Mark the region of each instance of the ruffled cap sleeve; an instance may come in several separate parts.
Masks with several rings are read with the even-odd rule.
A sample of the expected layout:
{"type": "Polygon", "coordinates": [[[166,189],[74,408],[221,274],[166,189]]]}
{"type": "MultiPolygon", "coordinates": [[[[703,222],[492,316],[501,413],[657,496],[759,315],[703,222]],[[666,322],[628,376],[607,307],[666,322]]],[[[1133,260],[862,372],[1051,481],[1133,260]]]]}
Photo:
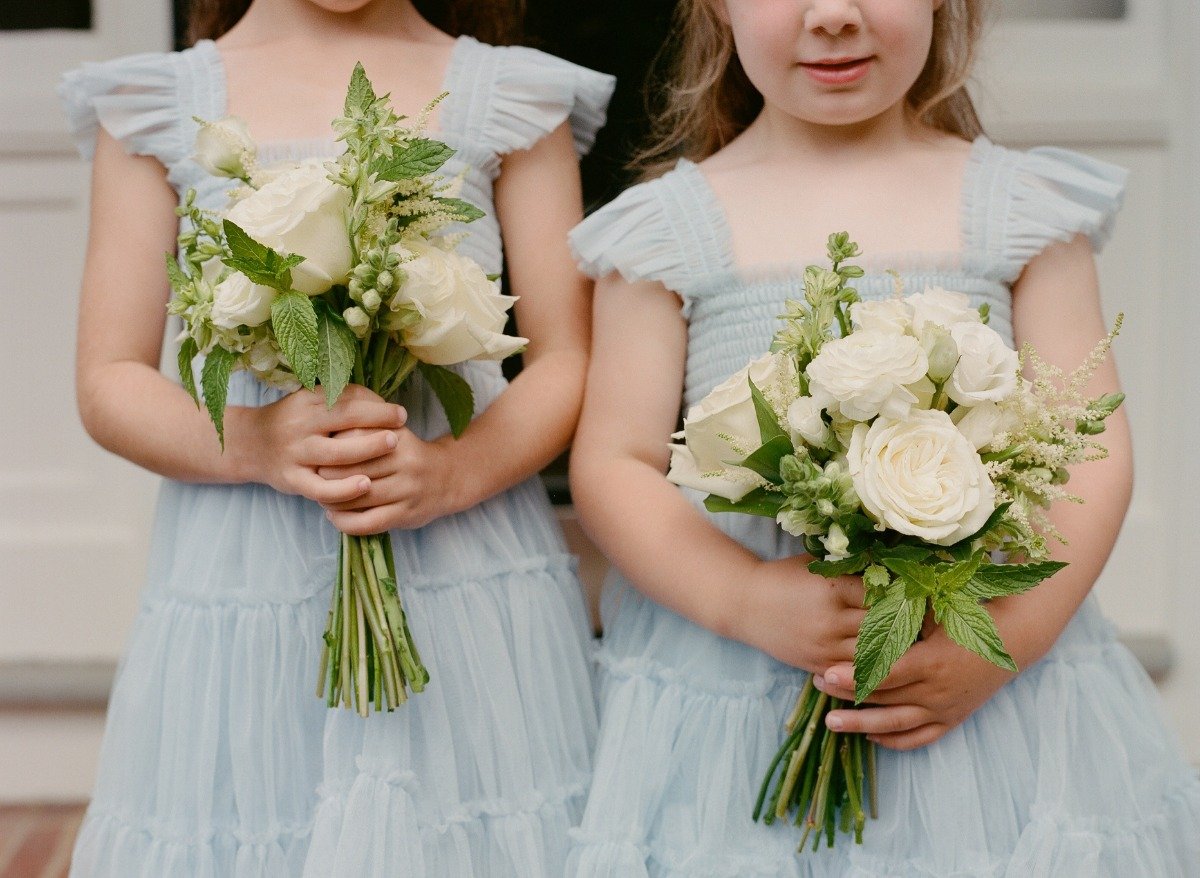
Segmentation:
{"type": "Polygon", "coordinates": [[[178,121],[179,105],[176,86],[177,76],[175,57],[165,53],[146,53],[99,63],[87,63],[64,74],[57,90],[63,103],[72,135],[81,154],[89,160],[94,153],[98,130],[101,126],[130,153],[156,156],[166,164],[177,159],[181,151],[178,121]]]}
{"type": "Polygon", "coordinates": [[[499,155],[528,148],[569,119],[578,155],[584,155],[592,148],[598,131],[605,122],[607,106],[615,86],[615,78],[526,47],[484,47],[496,53],[496,65],[489,110],[482,134],[499,155]]]}
{"type": "Polygon", "coordinates": [[[1006,224],[1004,255],[1011,277],[1015,278],[1026,265],[1052,243],[1068,241],[1078,234],[1086,234],[1097,252],[1105,245],[1111,235],[1116,214],[1122,204],[1127,176],[1126,169],[1069,150],[1045,147],[1017,154],[1009,189],[1010,207],[1006,224]]]}

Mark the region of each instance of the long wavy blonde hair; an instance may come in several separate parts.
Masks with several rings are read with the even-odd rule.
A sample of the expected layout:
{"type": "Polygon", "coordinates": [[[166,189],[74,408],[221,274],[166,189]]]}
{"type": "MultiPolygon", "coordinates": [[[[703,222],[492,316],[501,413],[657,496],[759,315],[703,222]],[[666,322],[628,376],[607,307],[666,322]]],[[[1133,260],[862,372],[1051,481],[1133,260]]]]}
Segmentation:
{"type": "MultiPolygon", "coordinates": [[[[647,145],[634,156],[631,166],[647,178],[662,174],[680,157],[698,161],[713,154],[745,130],[763,108],[763,98],[747,76],[736,53],[730,25],[720,17],[717,0],[680,0],[676,8],[672,36],[654,66],[665,73],[651,76],[646,90],[654,123],[647,145]]],[[[926,65],[905,98],[911,116],[926,125],[972,140],[984,131],[966,88],[982,32],[988,0],[947,0],[934,12],[932,42],[926,65]]]]}

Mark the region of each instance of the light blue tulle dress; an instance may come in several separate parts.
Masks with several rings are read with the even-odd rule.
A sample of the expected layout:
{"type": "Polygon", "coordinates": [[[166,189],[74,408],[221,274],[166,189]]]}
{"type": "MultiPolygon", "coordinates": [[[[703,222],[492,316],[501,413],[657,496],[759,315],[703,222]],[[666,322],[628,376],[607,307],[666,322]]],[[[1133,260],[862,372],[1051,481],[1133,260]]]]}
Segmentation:
{"type": "MultiPolygon", "coordinates": [[[[328,711],[315,694],[317,664],[334,575],[338,537],[317,504],[258,485],[200,485],[164,482],[159,498],[147,585],[111,700],[95,795],[76,844],[72,875],[120,878],[293,878],[298,875],[559,877],[587,789],[596,721],[588,661],[589,633],[574,565],[539,480],[534,478],[472,509],[416,530],[392,532],[399,578],[411,625],[433,681],[394,714],[361,719],[344,711],[328,711]]],[[[580,153],[590,148],[612,89],[613,79],[526,48],[496,48],[463,36],[452,51],[437,135],[458,150],[445,173],[465,172],[463,196],[486,211],[459,248],[494,273],[501,268],[501,243],[491,192],[503,154],[529,147],[568,119],[580,153]]],[[[210,179],[190,157],[198,116],[210,120],[226,115],[224,75],[218,48],[206,40],[180,53],[142,54],[68,72],[60,90],[82,151],[89,156],[100,125],[132,152],[157,157],[180,193],[195,186],[201,206],[221,208],[225,181],[210,179]]],[[[431,393],[415,385],[401,395],[412,430],[429,439],[449,429],[431,393]]],[[[505,389],[499,363],[472,363],[458,370],[472,383],[480,412],[505,389]]],[[[336,155],[339,149],[330,139],[263,144],[261,162],[336,155]]],[[[282,395],[240,372],[233,377],[229,404],[258,406],[282,395]]]]}
{"type": "MultiPolygon", "coordinates": [[[[741,643],[723,639],[648,600],[617,574],[607,583],[601,669],[601,727],[592,790],[568,865],[569,878],[801,878],[1191,878],[1200,874],[1200,783],[1164,727],[1151,683],[1089,597],[1046,658],[1026,669],[966,722],[929,747],[906,753],[879,750],[879,820],[869,821],[862,847],[841,839],[834,850],[796,855],[798,832],[792,825],[762,826],[749,819],[760,779],[780,740],[781,728],[805,675],[741,643]]],[[[797,295],[802,266],[753,272],[735,267],[723,210],[697,166],[685,161],[661,178],[632,188],[574,230],[571,241],[586,272],[598,277],[617,270],[627,280],[654,279],[680,295],[689,326],[685,405],[695,404],[721,380],[767,350],[785,299],[797,295]]],[[[1125,174],[1115,167],[1058,148],[1015,152],[980,138],[973,144],[965,174],[960,251],[861,259],[869,273],[854,284],[865,298],[888,297],[895,286],[884,269],[895,266],[911,293],[933,284],[958,290],[991,307],[991,325],[1011,340],[1011,284],[1043,247],[1083,232],[1102,245],[1121,199],[1125,174]]],[[[717,513],[713,524],[767,559],[796,554],[802,547],[769,520],[717,513]]],[[[701,494],[686,492],[702,511],[701,494]]]]}

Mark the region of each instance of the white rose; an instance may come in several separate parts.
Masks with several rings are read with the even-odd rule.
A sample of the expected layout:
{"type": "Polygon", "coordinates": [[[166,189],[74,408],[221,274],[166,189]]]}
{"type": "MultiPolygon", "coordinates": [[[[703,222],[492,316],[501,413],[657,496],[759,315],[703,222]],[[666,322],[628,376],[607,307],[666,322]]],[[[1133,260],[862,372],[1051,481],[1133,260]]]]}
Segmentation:
{"type": "Polygon", "coordinates": [[[686,455],[672,447],[672,464],[668,478],[675,483],[720,495],[735,502],[761,483],[759,476],[728,462],[744,458],[761,446],[761,434],[749,386],[750,379],[762,390],[776,383],[792,368],[782,354],[769,354],[754,361],[718,386],[688,412],[684,420],[683,436],[686,441],[686,455]]]}
{"type": "Polygon", "coordinates": [[[903,417],[918,398],[904,386],[916,382],[925,376],[928,366],[927,358],[916,338],[874,330],[863,329],[826,343],[807,369],[812,396],[823,407],[857,421],[866,421],[882,413],[892,417],[903,417]]]}
{"type": "Polygon", "coordinates": [[[272,288],[254,283],[239,272],[232,272],[213,289],[213,299],[211,318],[215,326],[233,330],[242,325],[250,327],[258,326],[270,319],[272,303],[277,292],[272,288]]]}
{"type": "Polygon", "coordinates": [[[881,417],[870,425],[856,425],[848,453],[848,466],[855,488],[868,514],[884,527],[940,545],[950,545],[980,529],[995,508],[995,490],[977,451],[943,411],[913,411],[903,420],[881,417]]]}
{"type": "Polygon", "coordinates": [[[498,284],[488,279],[481,267],[472,260],[425,242],[405,244],[406,255],[416,254],[416,258],[402,264],[404,278],[389,305],[394,309],[407,306],[416,310],[422,318],[402,331],[406,346],[419,360],[436,365],[449,365],[472,360],[501,360],[524,347],[528,339],[503,335],[506,313],[517,299],[499,294],[498,284]]]}
{"type": "Polygon", "coordinates": [[[850,306],[850,312],[853,323],[860,329],[870,329],[893,334],[907,334],[912,328],[914,308],[903,299],[891,298],[890,299],[856,302],[850,306]]]}
{"type": "Polygon", "coordinates": [[[349,189],[329,181],[325,167],[310,163],[287,169],[229,209],[227,217],[255,240],[280,252],[304,256],[306,260],[291,269],[293,288],[308,295],[319,295],[335,285],[347,282],[351,268],[352,254],[348,230],[349,189]]]}
{"type": "Polygon", "coordinates": [[[822,418],[822,407],[811,397],[799,397],[788,406],[787,421],[793,445],[798,447],[805,443],[817,448],[824,448],[831,436],[830,428],[822,418]]]}
{"type": "Polygon", "coordinates": [[[1020,419],[1017,413],[1006,406],[1001,406],[991,402],[984,402],[972,407],[960,406],[951,414],[951,418],[965,437],[978,450],[990,449],[996,436],[1009,433],[1020,427],[1020,419]]]}
{"type": "Polygon", "coordinates": [[[948,291],[939,287],[929,287],[924,292],[907,296],[904,301],[910,304],[914,313],[912,322],[914,334],[920,336],[926,325],[930,323],[936,324],[948,329],[959,323],[980,323],[981,319],[977,309],[973,308],[968,296],[959,292],[948,291]]]}
{"type": "Polygon", "coordinates": [[[196,152],[192,158],[211,174],[222,177],[239,178],[246,177],[254,163],[256,155],[256,147],[243,120],[230,116],[216,122],[201,122],[195,141],[196,152]]]}
{"type": "Polygon", "coordinates": [[[948,396],[960,405],[971,406],[985,401],[998,402],[1012,394],[1016,387],[1019,365],[1018,353],[1009,347],[1001,336],[989,327],[980,323],[960,323],[951,327],[951,334],[959,349],[960,358],[946,385],[948,396]]]}

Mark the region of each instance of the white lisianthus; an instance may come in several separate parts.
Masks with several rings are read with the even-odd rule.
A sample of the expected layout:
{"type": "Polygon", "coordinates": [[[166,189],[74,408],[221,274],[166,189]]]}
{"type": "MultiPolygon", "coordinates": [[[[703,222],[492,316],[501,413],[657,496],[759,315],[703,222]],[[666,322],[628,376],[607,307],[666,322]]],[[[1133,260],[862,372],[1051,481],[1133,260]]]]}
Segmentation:
{"type": "Polygon", "coordinates": [[[877,330],[862,329],[826,343],[807,368],[812,396],[822,407],[856,421],[866,421],[882,413],[892,417],[903,417],[918,399],[904,386],[919,381],[927,373],[928,361],[916,338],[877,330]]]}
{"type": "Polygon", "coordinates": [[[855,302],[850,307],[851,318],[856,327],[894,334],[911,333],[915,309],[906,300],[895,298],[881,300],[872,300],[855,302]]]}
{"type": "Polygon", "coordinates": [[[215,176],[231,178],[244,178],[248,176],[256,158],[256,146],[251,137],[245,122],[237,117],[230,116],[215,122],[200,121],[195,143],[196,150],[193,159],[207,171],[215,176]]]}
{"type": "Polygon", "coordinates": [[[239,326],[256,327],[270,319],[272,303],[277,292],[269,287],[254,283],[239,272],[233,272],[213,288],[211,319],[214,325],[227,329],[235,329],[239,326]]]}
{"type": "Polygon", "coordinates": [[[832,435],[830,429],[822,417],[822,407],[811,397],[802,396],[792,402],[787,411],[787,423],[793,445],[798,447],[805,443],[816,448],[824,448],[832,435]]]}
{"type": "Polygon", "coordinates": [[[960,358],[946,385],[947,394],[959,405],[972,406],[986,401],[998,402],[1008,397],[1015,390],[1018,376],[1019,360],[1017,352],[1009,347],[1001,336],[989,327],[980,323],[960,323],[951,327],[950,331],[958,347],[960,358]]]}
{"type": "Polygon", "coordinates": [[[688,411],[684,421],[683,437],[686,441],[686,455],[676,451],[679,446],[672,446],[672,463],[668,478],[674,483],[703,490],[736,501],[762,483],[753,472],[728,463],[744,458],[761,446],[761,434],[749,384],[751,379],[759,389],[771,388],[792,366],[782,354],[769,354],[754,361],[718,386],[688,411]]]}
{"type": "Polygon", "coordinates": [[[528,339],[503,335],[507,311],[517,299],[500,294],[498,284],[490,280],[476,262],[430,243],[418,241],[404,244],[405,256],[412,257],[401,265],[404,277],[388,306],[394,310],[414,309],[422,319],[401,331],[406,346],[419,360],[436,365],[449,365],[472,360],[501,360],[522,349],[528,339]]]}
{"type": "Polygon", "coordinates": [[[331,181],[324,167],[310,163],[289,168],[232,206],[226,216],[255,240],[282,253],[302,255],[306,260],[291,269],[293,288],[310,296],[325,293],[331,286],[348,282],[352,259],[348,228],[348,212],[350,205],[350,190],[331,181]]]}
{"type": "Polygon", "coordinates": [[[951,415],[952,419],[969,442],[978,450],[1000,450],[993,447],[993,441],[997,436],[1010,433],[1020,427],[1020,417],[1013,409],[991,402],[984,402],[971,407],[959,406],[951,415]]]}
{"type": "Polygon", "coordinates": [[[882,526],[940,545],[950,545],[974,533],[984,524],[995,508],[995,489],[976,450],[944,411],[913,411],[904,420],[881,417],[870,425],[858,424],[854,430],[848,454],[848,466],[856,490],[868,514],[882,526]]]}
{"type": "Polygon", "coordinates": [[[940,287],[929,287],[924,292],[908,296],[904,299],[913,309],[913,331],[917,336],[921,335],[927,324],[936,324],[948,329],[959,323],[980,323],[981,319],[978,310],[972,307],[968,296],[960,292],[948,291],[940,287]]]}

